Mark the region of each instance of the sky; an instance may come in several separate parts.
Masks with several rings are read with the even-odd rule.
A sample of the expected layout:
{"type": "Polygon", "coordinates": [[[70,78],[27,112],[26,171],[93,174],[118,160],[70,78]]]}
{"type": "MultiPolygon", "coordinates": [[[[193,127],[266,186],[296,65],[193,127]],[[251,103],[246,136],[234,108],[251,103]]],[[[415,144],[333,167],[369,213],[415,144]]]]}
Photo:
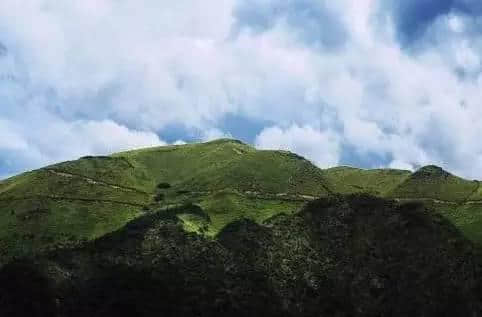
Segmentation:
{"type": "Polygon", "coordinates": [[[262,149],[282,149],[296,152],[323,168],[339,165],[349,165],[366,168],[390,167],[414,170],[424,165],[435,164],[465,178],[482,179],[482,2],[478,0],[233,0],[214,1],[189,0],[87,0],[79,1],[37,0],[1,0],[0,5],[0,179],[55,162],[140,147],[211,140],[222,137],[236,138],[262,149]]]}

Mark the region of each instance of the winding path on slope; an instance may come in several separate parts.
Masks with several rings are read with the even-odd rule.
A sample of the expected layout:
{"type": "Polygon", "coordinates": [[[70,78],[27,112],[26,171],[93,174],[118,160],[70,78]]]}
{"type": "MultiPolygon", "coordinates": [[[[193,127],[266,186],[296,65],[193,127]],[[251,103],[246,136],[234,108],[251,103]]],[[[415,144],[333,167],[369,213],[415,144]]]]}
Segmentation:
{"type": "MultiPolygon", "coordinates": [[[[58,169],[48,168],[44,170],[61,177],[70,178],[78,178],[83,180],[90,184],[104,186],[119,190],[134,192],[151,196],[156,193],[143,191],[137,188],[125,186],[118,184],[111,183],[89,177],[79,174],[73,173],[58,169]]],[[[95,199],[79,197],[72,197],[52,195],[33,195],[21,197],[0,199],[0,201],[18,201],[26,199],[33,199],[40,198],[56,200],[77,201],[91,202],[108,203],[125,205],[135,207],[145,207],[149,202],[142,204],[125,201],[106,199],[95,199]]],[[[248,191],[242,193],[248,197],[269,200],[273,199],[282,200],[311,201],[316,199],[316,197],[311,195],[305,194],[271,193],[248,191]]],[[[427,201],[437,203],[441,203],[456,206],[456,209],[468,204],[482,204],[482,200],[469,200],[470,197],[480,189],[480,182],[477,182],[477,187],[461,202],[448,201],[426,197],[408,198],[393,198],[393,200],[401,202],[406,201],[427,201]]],[[[211,191],[196,192],[190,194],[205,195],[209,195],[215,192],[211,191]]],[[[330,190],[329,194],[333,194],[330,190]]]]}
{"type": "Polygon", "coordinates": [[[14,197],[0,199],[0,201],[4,201],[8,202],[13,201],[20,201],[30,199],[48,199],[52,200],[71,201],[95,202],[102,203],[107,203],[125,205],[136,207],[143,207],[147,205],[130,202],[121,201],[106,199],[93,199],[87,198],[71,197],[52,195],[28,195],[30,196],[14,197]]]}
{"type": "Polygon", "coordinates": [[[117,184],[110,183],[96,179],[95,179],[79,174],[72,173],[57,169],[48,168],[47,171],[53,174],[63,177],[69,178],[73,178],[75,177],[80,178],[91,184],[96,184],[104,186],[107,186],[116,189],[120,189],[128,191],[136,192],[150,195],[154,193],[150,193],[143,191],[133,187],[129,187],[117,184]]]}

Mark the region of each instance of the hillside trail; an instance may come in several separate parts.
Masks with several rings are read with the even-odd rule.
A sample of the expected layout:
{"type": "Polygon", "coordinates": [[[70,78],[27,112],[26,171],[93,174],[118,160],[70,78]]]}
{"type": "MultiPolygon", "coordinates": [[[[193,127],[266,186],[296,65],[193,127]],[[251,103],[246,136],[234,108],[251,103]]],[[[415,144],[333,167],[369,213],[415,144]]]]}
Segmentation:
{"type": "Polygon", "coordinates": [[[461,205],[466,204],[469,202],[473,202],[476,200],[469,200],[470,197],[479,191],[480,187],[480,181],[475,181],[477,182],[477,186],[475,188],[465,199],[461,204],[461,205]]]}
{"type": "Polygon", "coordinates": [[[143,207],[146,205],[132,202],[121,201],[108,199],[96,199],[76,197],[59,196],[53,195],[27,195],[27,196],[8,198],[0,199],[0,201],[18,201],[30,199],[45,199],[65,201],[79,201],[88,202],[107,203],[125,205],[135,207],[143,207]]]}
{"type": "MultiPolygon", "coordinates": [[[[147,192],[134,188],[106,182],[79,174],[68,172],[62,170],[50,168],[46,170],[56,175],[67,178],[79,178],[84,180],[90,184],[105,186],[115,189],[141,193],[148,195],[152,195],[156,193],[151,192],[147,192]]],[[[305,194],[298,194],[278,193],[267,193],[259,192],[245,191],[244,194],[251,196],[255,196],[262,199],[272,199],[273,196],[279,199],[287,198],[285,199],[290,200],[296,199],[306,201],[311,201],[316,199],[316,197],[311,195],[305,194]]],[[[209,195],[214,193],[214,191],[199,191],[195,192],[191,192],[192,194],[209,195]]]]}
{"type": "MultiPolygon", "coordinates": [[[[78,178],[83,180],[90,184],[109,187],[113,189],[140,193],[147,195],[153,195],[153,192],[147,192],[136,188],[110,183],[83,175],[64,171],[59,169],[48,168],[47,171],[58,176],[68,178],[78,178]]],[[[258,199],[272,199],[287,200],[312,201],[316,199],[317,197],[307,194],[269,193],[248,191],[245,191],[244,194],[258,199]]],[[[93,199],[77,197],[69,197],[50,195],[37,195],[33,196],[27,196],[19,198],[15,198],[14,200],[37,198],[43,198],[59,200],[84,201],[89,202],[101,202],[117,204],[122,204],[131,206],[142,207],[146,205],[129,202],[105,199],[93,199]]],[[[482,200],[468,200],[472,195],[480,189],[480,182],[477,182],[477,186],[463,201],[458,202],[436,199],[428,197],[406,198],[393,198],[394,200],[399,202],[416,200],[419,201],[427,201],[446,204],[453,205],[459,208],[467,204],[482,204],[482,200]]],[[[209,195],[215,193],[212,191],[205,191],[201,192],[193,192],[194,194],[209,195]]],[[[329,194],[333,194],[331,190],[329,194]]]]}
{"type": "Polygon", "coordinates": [[[114,189],[118,189],[128,191],[141,193],[146,194],[152,194],[154,193],[150,193],[137,189],[138,188],[129,187],[117,184],[114,184],[110,183],[84,176],[84,175],[68,172],[56,169],[48,168],[50,169],[46,169],[46,170],[55,175],[67,178],[80,178],[91,184],[100,185],[110,187],[114,189]]]}

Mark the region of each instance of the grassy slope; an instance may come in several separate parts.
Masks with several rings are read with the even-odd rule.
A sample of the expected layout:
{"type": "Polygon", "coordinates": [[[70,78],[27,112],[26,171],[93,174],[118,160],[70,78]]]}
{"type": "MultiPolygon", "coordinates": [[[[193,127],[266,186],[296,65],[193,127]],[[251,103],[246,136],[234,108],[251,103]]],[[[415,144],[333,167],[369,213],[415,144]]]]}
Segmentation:
{"type": "Polygon", "coordinates": [[[219,140],[208,143],[159,147],[123,152],[106,157],[85,157],[78,160],[59,163],[0,182],[0,256],[22,253],[59,243],[75,243],[81,240],[90,240],[122,227],[126,222],[150,211],[172,208],[181,204],[193,203],[202,208],[207,217],[192,213],[179,215],[188,231],[202,232],[213,237],[226,225],[236,220],[247,217],[260,223],[279,213],[291,213],[300,209],[309,198],[327,196],[332,192],[339,193],[367,192],[379,196],[400,199],[426,199],[455,224],[472,240],[482,244],[482,191],[478,183],[461,179],[433,166],[425,167],[413,174],[407,171],[390,169],[365,170],[347,167],[341,167],[321,170],[297,155],[281,151],[260,151],[234,140],[219,140]],[[170,188],[160,189],[156,187],[160,183],[168,183],[170,188]],[[156,202],[153,198],[160,193],[163,199],[156,202]]]}
{"type": "MultiPolygon", "coordinates": [[[[277,151],[259,151],[245,144],[230,140],[218,140],[202,144],[162,147],[118,153],[115,157],[127,160],[140,171],[145,171],[145,175],[151,175],[150,189],[161,183],[169,183],[171,188],[162,190],[166,199],[161,204],[176,204],[190,202],[198,204],[209,214],[210,220],[206,234],[213,236],[227,224],[244,217],[260,222],[272,215],[282,212],[290,213],[302,206],[299,195],[306,195],[316,197],[327,196],[329,192],[329,184],[321,170],[299,156],[290,153],[277,151]]],[[[184,217],[188,229],[197,231],[200,226],[196,217],[184,217]]]]}
{"type": "MultiPolygon", "coordinates": [[[[192,213],[192,209],[175,208],[167,212],[152,213],[134,220],[119,230],[72,250],[56,250],[32,261],[17,262],[0,269],[0,316],[39,316],[32,309],[44,312],[42,316],[252,316],[477,316],[479,294],[477,268],[471,246],[450,223],[419,204],[394,202],[365,195],[355,195],[344,198],[322,199],[310,203],[297,214],[277,217],[269,221],[269,226],[262,226],[248,219],[235,222],[223,228],[216,241],[185,232],[175,215],[192,213]]],[[[202,217],[202,210],[196,212],[202,217]]]]}
{"type": "Polygon", "coordinates": [[[228,188],[235,189],[241,192],[250,191],[259,191],[265,193],[295,193],[324,196],[328,193],[324,187],[327,183],[321,170],[302,158],[293,154],[277,151],[259,151],[249,146],[235,141],[223,140],[219,140],[211,142],[200,144],[154,148],[120,153],[114,157],[124,158],[138,169],[140,174],[148,175],[151,181],[145,181],[148,187],[144,190],[152,189],[160,182],[167,182],[178,190],[199,191],[214,191],[228,188]]]}
{"type": "Polygon", "coordinates": [[[70,244],[82,240],[96,238],[106,233],[119,228],[127,222],[140,215],[142,205],[149,200],[149,195],[135,191],[116,188],[87,181],[81,177],[61,175],[42,169],[14,177],[4,182],[0,188],[0,256],[28,253],[34,250],[53,244],[70,244]]]}
{"type": "Polygon", "coordinates": [[[325,170],[326,176],[335,192],[346,194],[361,192],[366,192],[378,196],[402,200],[421,200],[442,214],[459,228],[470,239],[482,246],[482,188],[477,181],[469,181],[453,175],[436,166],[427,166],[422,168],[414,173],[402,170],[384,169],[365,170],[351,167],[342,166],[325,170]]]}
{"type": "Polygon", "coordinates": [[[258,151],[251,147],[236,141],[219,140],[201,144],[160,147],[124,152],[107,157],[85,157],[78,160],[65,162],[14,177],[0,183],[0,256],[20,254],[51,245],[75,243],[79,241],[93,239],[120,228],[127,222],[151,210],[166,209],[180,204],[195,203],[203,208],[209,216],[208,221],[195,215],[179,215],[185,222],[185,228],[191,231],[203,231],[212,237],[227,224],[244,217],[260,222],[269,217],[281,212],[291,213],[303,205],[302,194],[315,197],[328,195],[328,183],[325,179],[322,171],[300,157],[290,153],[273,151],[258,151]],[[171,187],[166,189],[157,189],[158,183],[169,183],[171,187]],[[165,197],[156,203],[154,197],[160,193],[165,197]]]}
{"type": "Polygon", "coordinates": [[[383,196],[407,179],[410,176],[411,172],[405,170],[387,169],[376,169],[368,170],[344,166],[341,166],[325,170],[325,174],[330,181],[335,191],[339,193],[348,194],[360,192],[369,193],[378,196],[383,196]]]}
{"type": "Polygon", "coordinates": [[[425,166],[414,173],[397,187],[387,194],[388,197],[402,199],[422,199],[443,215],[458,227],[466,236],[477,244],[482,245],[482,205],[475,202],[481,198],[480,190],[478,181],[469,181],[451,174],[436,166],[425,166]]]}
{"type": "Polygon", "coordinates": [[[258,223],[262,223],[266,220],[280,213],[290,214],[302,207],[303,202],[297,201],[286,201],[274,199],[260,199],[247,197],[239,194],[221,191],[207,197],[200,202],[201,207],[208,212],[212,224],[208,229],[208,234],[212,236],[216,234],[231,222],[245,218],[252,219],[258,223]]]}
{"type": "Polygon", "coordinates": [[[453,175],[435,166],[427,166],[420,169],[411,175],[407,179],[388,194],[389,197],[404,198],[428,198],[461,203],[467,200],[477,189],[478,183],[474,181],[469,181],[453,175]]]}

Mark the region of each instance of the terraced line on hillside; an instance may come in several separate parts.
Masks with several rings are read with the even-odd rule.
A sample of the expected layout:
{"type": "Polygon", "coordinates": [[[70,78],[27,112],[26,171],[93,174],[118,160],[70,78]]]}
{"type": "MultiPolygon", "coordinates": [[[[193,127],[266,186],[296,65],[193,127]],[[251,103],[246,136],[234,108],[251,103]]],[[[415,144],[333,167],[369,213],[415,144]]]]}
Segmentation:
{"type": "Polygon", "coordinates": [[[125,186],[117,184],[110,183],[95,179],[79,174],[69,172],[58,169],[47,168],[49,169],[45,169],[50,172],[59,176],[66,177],[77,177],[83,179],[88,182],[92,184],[97,184],[110,187],[116,189],[122,189],[127,191],[131,191],[148,195],[152,195],[153,193],[146,192],[136,188],[132,187],[125,186]]]}
{"type": "MultiPolygon", "coordinates": [[[[135,192],[148,195],[153,195],[154,193],[140,190],[136,188],[106,182],[82,175],[48,167],[46,170],[59,176],[68,177],[78,177],[92,184],[107,186],[112,188],[135,192]]],[[[311,201],[316,199],[316,197],[311,195],[305,194],[271,193],[254,192],[246,191],[242,194],[250,198],[269,200],[273,199],[295,201],[311,201]]],[[[18,200],[36,198],[43,198],[59,200],[85,201],[90,202],[102,202],[127,205],[139,207],[143,207],[146,206],[142,204],[104,199],[94,199],[74,197],[53,196],[45,195],[36,195],[34,196],[27,196],[19,198],[0,199],[0,201],[11,200],[18,200]]],[[[468,200],[472,195],[480,189],[480,182],[477,181],[477,186],[471,193],[467,195],[466,199],[459,203],[457,202],[424,197],[412,198],[392,198],[396,201],[411,201],[415,200],[422,201],[430,201],[436,203],[441,203],[458,206],[455,208],[457,208],[467,204],[482,204],[482,200],[468,200]]],[[[198,191],[196,192],[190,192],[190,194],[201,195],[210,195],[215,193],[215,191],[198,191]]],[[[323,184],[323,188],[331,195],[335,194],[323,184]]]]}
{"type": "Polygon", "coordinates": [[[477,185],[474,190],[469,193],[462,201],[458,203],[453,203],[456,204],[455,211],[457,213],[458,213],[460,208],[464,208],[462,207],[471,204],[482,204],[482,200],[469,200],[469,198],[473,195],[479,190],[480,186],[480,182],[479,181],[475,181],[477,182],[477,185]]]}
{"type": "MultiPolygon", "coordinates": [[[[31,199],[42,198],[54,200],[61,200],[78,201],[93,202],[108,203],[126,205],[137,207],[145,207],[147,204],[142,204],[130,202],[121,201],[105,199],[96,199],[73,197],[58,196],[48,195],[30,195],[32,196],[17,197],[4,199],[0,199],[0,201],[18,201],[27,199],[31,199]]],[[[449,201],[440,200],[429,198],[394,198],[395,201],[403,202],[404,201],[415,201],[413,200],[431,201],[437,203],[442,203],[454,205],[458,205],[458,203],[449,201]]],[[[317,198],[310,196],[309,197],[297,199],[284,198],[277,197],[277,199],[282,200],[305,201],[311,201],[317,198]]],[[[472,201],[467,201],[462,204],[482,204],[482,200],[476,200],[472,201]]],[[[275,199],[275,197],[259,196],[252,196],[252,198],[263,199],[269,199],[267,200],[275,199]]],[[[172,204],[175,205],[183,205],[181,204],[172,204]]]]}
{"type": "Polygon", "coordinates": [[[145,204],[141,204],[130,202],[121,201],[106,199],[92,199],[88,198],[70,197],[61,196],[47,195],[31,195],[29,196],[17,197],[13,197],[0,199],[0,201],[6,202],[15,201],[19,201],[29,199],[37,199],[41,198],[55,200],[78,201],[91,202],[106,203],[119,204],[131,206],[136,207],[145,207],[145,204]]]}
{"type": "Polygon", "coordinates": [[[402,202],[405,201],[412,201],[416,200],[423,201],[429,201],[437,203],[442,203],[447,204],[460,206],[468,204],[482,204],[482,200],[468,200],[460,202],[449,201],[436,199],[432,198],[390,198],[394,200],[402,202]]]}
{"type": "MultiPolygon", "coordinates": [[[[59,169],[55,169],[49,168],[48,171],[57,175],[65,177],[77,177],[85,180],[90,183],[95,184],[106,186],[117,189],[123,189],[129,191],[133,191],[144,194],[149,195],[153,195],[153,192],[147,192],[131,187],[110,183],[95,179],[79,174],[64,171],[59,169]]],[[[245,191],[244,194],[255,198],[262,199],[275,199],[295,201],[311,201],[316,199],[316,197],[311,195],[301,193],[299,194],[278,193],[256,192],[245,191]]],[[[201,195],[210,195],[215,193],[215,191],[196,191],[194,192],[190,192],[190,194],[201,195]]],[[[335,194],[325,186],[323,185],[321,186],[331,195],[335,194]]]]}
{"type": "Polygon", "coordinates": [[[452,201],[448,201],[431,198],[428,198],[421,197],[417,198],[394,198],[392,199],[398,202],[402,202],[407,201],[405,202],[412,201],[428,201],[436,203],[441,203],[453,205],[459,205],[459,203],[452,201]]]}
{"type": "MultiPolygon", "coordinates": [[[[47,168],[46,170],[59,176],[66,177],[78,177],[92,184],[107,186],[112,188],[135,192],[147,195],[153,195],[154,193],[145,192],[136,188],[106,182],[88,177],[80,174],[68,172],[58,169],[47,168]]],[[[316,199],[318,197],[306,194],[271,193],[245,191],[243,194],[250,198],[269,200],[273,199],[295,201],[311,201],[316,199]]],[[[0,199],[0,201],[29,199],[34,198],[43,198],[61,200],[86,201],[91,202],[103,202],[128,205],[142,207],[146,205],[128,202],[103,199],[94,199],[74,197],[55,196],[43,195],[35,195],[16,198],[0,199]]],[[[482,200],[468,200],[473,194],[479,190],[480,182],[477,182],[477,186],[466,198],[466,199],[459,203],[453,201],[449,201],[425,197],[411,198],[392,198],[396,201],[411,201],[415,200],[422,201],[428,201],[453,205],[460,207],[467,204],[482,204],[482,200]]],[[[215,191],[195,191],[188,194],[203,195],[210,195],[215,193],[215,191]]],[[[325,186],[323,186],[331,196],[335,194],[325,186]]]]}
{"type": "MultiPolygon", "coordinates": [[[[316,199],[317,197],[310,195],[301,193],[299,194],[275,193],[255,192],[246,191],[242,193],[250,198],[264,199],[269,200],[274,199],[296,201],[311,201],[316,199]]],[[[128,191],[132,191],[148,195],[153,195],[153,192],[146,192],[133,187],[130,187],[106,182],[88,177],[80,174],[68,172],[58,169],[48,168],[47,170],[61,176],[65,175],[67,177],[78,177],[94,184],[98,184],[111,187],[117,189],[123,189],[128,191]]],[[[431,198],[419,197],[421,198],[392,198],[397,201],[409,201],[413,200],[426,201],[431,201],[437,203],[442,203],[461,206],[467,204],[475,204],[482,203],[482,200],[467,200],[476,192],[477,192],[480,186],[480,182],[478,181],[475,189],[460,203],[431,198]]],[[[210,195],[216,193],[213,191],[197,191],[189,193],[199,195],[210,195]]],[[[336,194],[323,183],[322,186],[330,196],[336,194]]]]}
{"type": "Polygon", "coordinates": [[[246,191],[242,194],[249,198],[255,198],[260,199],[271,200],[275,199],[275,200],[298,201],[311,201],[317,199],[317,197],[311,195],[305,194],[295,194],[281,193],[277,193],[257,192],[246,191]]]}
{"type": "MultiPolygon", "coordinates": [[[[285,193],[273,193],[255,192],[245,191],[244,194],[251,198],[264,199],[294,200],[301,201],[308,201],[315,200],[317,197],[306,194],[296,194],[292,195],[285,193]]],[[[155,194],[140,190],[136,188],[110,183],[95,179],[79,174],[67,172],[57,169],[48,168],[47,170],[61,176],[64,175],[67,177],[78,177],[94,184],[98,184],[118,189],[123,189],[129,191],[133,191],[148,195],[155,194]]],[[[482,200],[467,200],[476,192],[477,192],[480,186],[480,182],[477,182],[477,186],[471,193],[467,195],[466,199],[459,203],[453,201],[449,201],[425,197],[411,198],[392,198],[397,201],[411,201],[415,200],[424,201],[431,201],[431,202],[448,204],[461,206],[467,204],[482,204],[482,200]]],[[[204,195],[210,195],[215,193],[215,191],[196,191],[189,194],[204,195]]],[[[331,195],[336,195],[324,185],[323,188],[331,195]]]]}
{"type": "Polygon", "coordinates": [[[482,204],[482,200],[474,200],[470,201],[468,201],[464,204],[471,205],[482,204]]]}
{"type": "Polygon", "coordinates": [[[469,202],[469,198],[477,192],[480,188],[480,181],[476,181],[477,185],[475,189],[467,196],[463,204],[467,204],[465,203],[469,202]]]}

